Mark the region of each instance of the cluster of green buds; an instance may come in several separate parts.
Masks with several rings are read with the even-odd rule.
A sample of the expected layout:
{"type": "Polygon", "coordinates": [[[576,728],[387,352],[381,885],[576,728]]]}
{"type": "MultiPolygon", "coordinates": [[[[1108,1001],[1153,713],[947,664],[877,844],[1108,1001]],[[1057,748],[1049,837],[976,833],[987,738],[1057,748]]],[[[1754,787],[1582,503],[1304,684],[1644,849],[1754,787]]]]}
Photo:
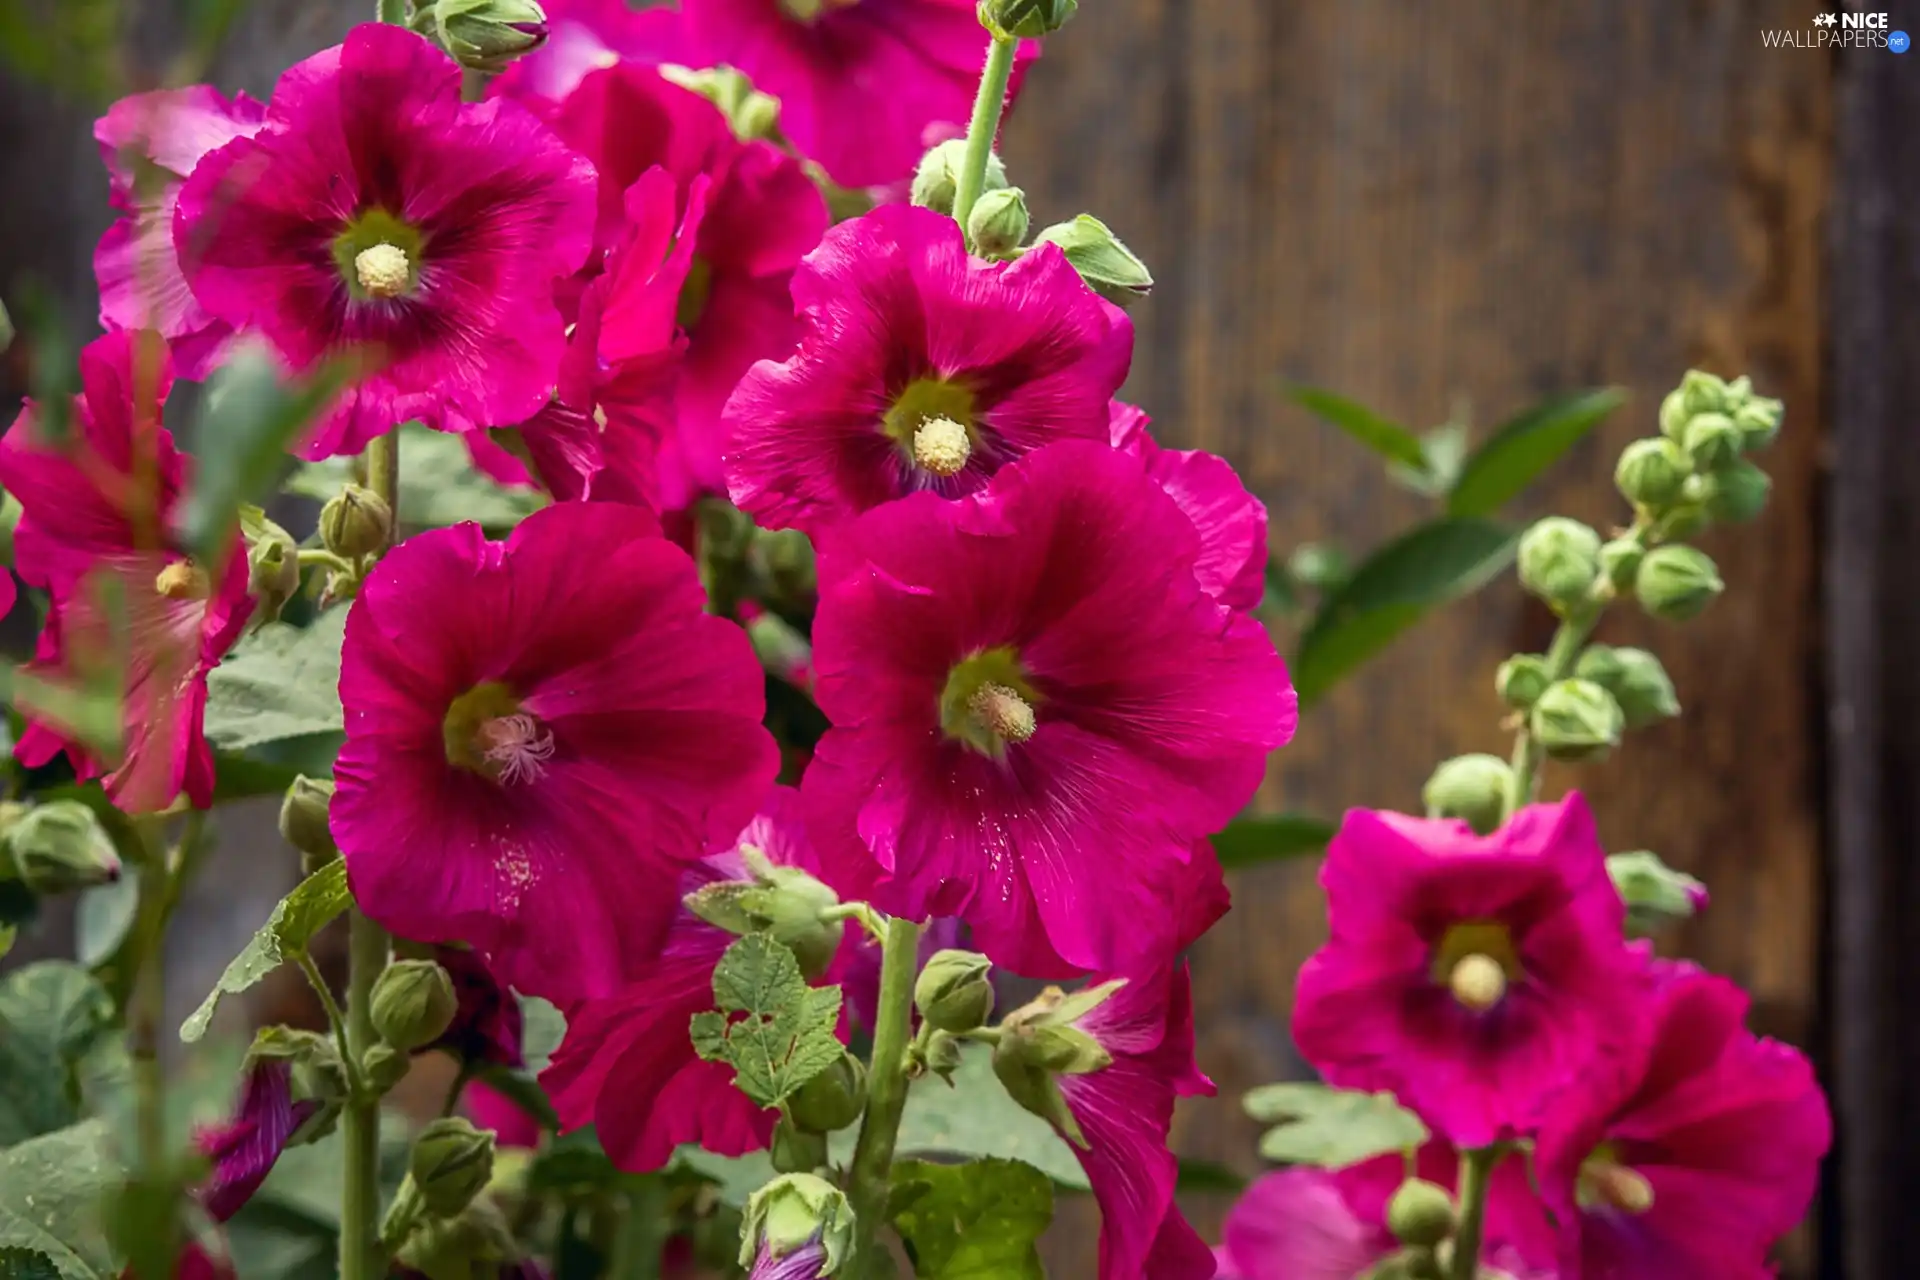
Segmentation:
{"type": "Polygon", "coordinates": [[[532,52],[545,43],[549,29],[545,14],[536,0],[431,0],[415,4],[410,26],[437,43],[466,69],[491,75],[503,71],[516,58],[532,52]]]}
{"type": "Polygon", "coordinates": [[[740,936],[763,932],[792,951],[806,977],[817,978],[824,974],[839,949],[845,929],[837,893],[799,868],[775,865],[758,848],[743,846],[743,857],[752,878],[744,881],[725,880],[712,883],[684,898],[689,911],[709,923],[740,936]]]}
{"type": "Polygon", "coordinates": [[[55,800],[30,807],[10,802],[0,806],[0,882],[15,881],[35,896],[50,896],[75,892],[117,880],[123,868],[112,841],[93,810],[78,800],[55,800]]]}
{"type": "Polygon", "coordinates": [[[388,503],[371,489],[350,483],[324,505],[319,516],[318,528],[324,547],[339,563],[329,575],[324,596],[328,600],[351,598],[356,594],[361,579],[375,557],[390,543],[394,532],[394,516],[388,503]]]}
{"type": "Polygon", "coordinates": [[[1119,990],[1121,979],[1069,993],[1050,987],[1029,1004],[1007,1015],[999,1027],[992,1062],[994,1072],[1012,1099],[1025,1109],[1050,1123],[1078,1147],[1087,1147],[1086,1140],[1058,1085],[1059,1076],[1091,1074],[1112,1065],[1111,1054],[1092,1036],[1075,1025],[1119,990]]]}
{"type": "Polygon", "coordinates": [[[662,77],[706,98],[721,110],[736,136],[743,142],[779,140],[779,99],[755,89],[745,74],[728,66],[699,69],[663,63],[658,69],[662,77]]]}
{"type": "Polygon", "coordinates": [[[486,1192],[495,1175],[495,1135],[459,1117],[443,1117],[428,1124],[415,1138],[409,1153],[408,1170],[381,1226],[381,1242],[403,1265],[434,1280],[464,1280],[476,1274],[474,1264],[507,1264],[520,1257],[520,1249],[500,1208],[486,1192]]]}

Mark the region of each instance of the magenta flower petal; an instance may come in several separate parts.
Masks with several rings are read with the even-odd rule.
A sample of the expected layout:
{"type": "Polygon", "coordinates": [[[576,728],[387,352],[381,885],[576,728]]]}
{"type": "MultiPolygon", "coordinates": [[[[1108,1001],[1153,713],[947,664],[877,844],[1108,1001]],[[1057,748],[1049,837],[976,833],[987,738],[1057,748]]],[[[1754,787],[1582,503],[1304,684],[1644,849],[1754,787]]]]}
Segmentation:
{"type": "Polygon", "coordinates": [[[1363,1217],[1349,1200],[1337,1175],[1322,1170],[1302,1166],[1264,1175],[1248,1189],[1230,1213],[1224,1226],[1222,1252],[1239,1280],[1357,1280],[1398,1247],[1379,1217],[1363,1217]]]}
{"type": "Polygon", "coordinates": [[[504,544],[488,542],[474,524],[423,533],[390,552],[363,587],[348,621],[340,683],[348,736],[337,765],[332,821],[358,903],[395,933],[421,941],[469,941],[514,988],[561,1002],[616,991],[630,961],[653,954],[674,915],[678,873],[745,821],[777,768],[777,750],[762,726],[764,679],[742,632],[705,612],[694,566],[638,508],[596,503],[555,505],[530,515],[504,544]]]}
{"type": "Polygon", "coordinates": [[[489,85],[489,94],[515,96],[531,102],[557,103],[565,99],[592,72],[623,63],[647,67],[668,63],[685,65],[695,60],[685,52],[679,13],[668,8],[634,9],[624,0],[547,0],[543,7],[548,19],[549,37],[539,49],[516,60],[489,85]]]}
{"type": "Polygon", "coordinates": [[[197,1193],[207,1213],[217,1222],[225,1222],[242,1208],[267,1178],[292,1133],[317,1109],[317,1102],[292,1100],[290,1064],[283,1061],[262,1060],[249,1067],[236,1115],[230,1122],[201,1129],[196,1135],[196,1145],[213,1163],[212,1173],[197,1193]]]}
{"type": "Polygon", "coordinates": [[[845,894],[866,883],[882,908],[918,918],[958,914],[995,962],[1030,976],[1062,976],[1098,968],[1125,971],[1164,960],[1186,923],[1165,902],[1187,876],[1195,841],[1229,821],[1259,786],[1268,752],[1292,736],[1296,699],[1267,634],[1200,592],[1191,572],[1197,538],[1189,521],[1133,460],[1100,443],[1068,443],[1042,450],[998,474],[982,492],[956,503],[925,494],[876,509],[842,530],[821,553],[822,598],[814,628],[818,699],[833,723],[803,781],[811,829],[832,881],[845,894]],[[980,737],[969,700],[1011,681],[1026,691],[1012,711],[1027,716],[1024,738],[980,737]]]}
{"type": "Polygon", "coordinates": [[[1077,438],[1108,441],[1108,402],[1126,375],[1133,340],[1130,322],[1091,292],[1055,247],[1045,245],[1008,265],[970,258],[957,223],[926,208],[889,206],[833,228],[793,275],[793,295],[801,316],[800,351],[784,362],[757,364],[740,382],[723,414],[729,440],[726,468],[732,499],[766,526],[821,531],[890,500],[920,490],[956,497],[981,490],[1000,467],[1052,441],[1077,438]],[[966,429],[969,448],[955,470],[936,470],[917,461],[913,443],[920,425],[937,417],[966,429]]]}
{"type": "Polygon", "coordinates": [[[358,382],[317,426],[304,451],[312,458],[357,451],[370,439],[411,418],[441,429],[463,431],[516,423],[533,415],[550,397],[565,340],[553,299],[553,283],[582,265],[590,248],[594,179],[590,164],[570,151],[526,109],[508,100],[461,104],[459,67],[424,39],[399,27],[368,23],[353,30],[344,43],[286,71],[275,90],[264,129],[207,155],[180,193],[172,234],[194,296],[210,313],[229,324],[261,330],[295,370],[356,347],[378,353],[382,363],[358,382]]]}
{"type": "Polygon", "coordinates": [[[477,1128],[493,1131],[498,1147],[530,1150],[539,1147],[543,1132],[539,1122],[509,1097],[478,1079],[466,1085],[461,1098],[461,1109],[477,1128]]]}
{"type": "Polygon", "coordinates": [[[1610,882],[1590,813],[1576,793],[1558,804],[1529,806],[1491,837],[1476,837],[1463,822],[1426,820],[1369,811],[1351,812],[1330,848],[1321,876],[1328,895],[1331,940],[1300,972],[1293,1032],[1302,1052],[1331,1082],[1344,1087],[1392,1090],[1459,1146],[1476,1147],[1531,1132],[1557,1089],[1598,1062],[1611,1041],[1636,1022],[1643,998],[1637,967],[1621,938],[1623,907],[1610,882]],[[1503,975],[1482,1008],[1471,1005],[1453,984],[1462,966],[1503,975]]]}
{"type": "Polygon", "coordinates": [[[518,1001],[477,953],[461,947],[442,946],[435,948],[434,960],[448,973],[459,1004],[454,1021],[439,1038],[419,1051],[445,1050],[470,1065],[491,1064],[517,1068],[524,1064],[521,1043],[523,1020],[518,1001]]]}
{"type": "Polygon", "coordinates": [[[1203,589],[1233,609],[1250,610],[1258,606],[1264,594],[1268,558],[1266,506],[1248,492],[1229,463],[1209,452],[1164,450],[1149,436],[1145,412],[1117,401],[1112,407],[1111,432],[1113,445],[1142,459],[1151,475],[1191,519],[1200,537],[1201,549],[1194,571],[1203,589]]]}

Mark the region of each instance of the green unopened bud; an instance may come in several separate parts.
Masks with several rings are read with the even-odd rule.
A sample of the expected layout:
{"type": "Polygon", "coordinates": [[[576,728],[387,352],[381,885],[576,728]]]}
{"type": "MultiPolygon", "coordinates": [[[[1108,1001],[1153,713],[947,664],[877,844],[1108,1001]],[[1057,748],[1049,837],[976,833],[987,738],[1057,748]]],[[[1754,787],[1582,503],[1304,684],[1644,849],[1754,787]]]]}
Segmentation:
{"type": "MultiPolygon", "coordinates": [[[[939,144],[927,152],[917,167],[910,194],[912,203],[951,216],[957,196],[958,175],[963,165],[967,145],[964,139],[954,139],[939,144]]],[[[990,153],[986,167],[983,193],[1007,188],[1008,182],[1004,166],[997,154],[990,153]]]]}
{"type": "Polygon", "coordinates": [[[377,1095],[383,1095],[395,1088],[406,1076],[410,1069],[410,1057],[408,1052],[385,1042],[369,1047],[361,1060],[362,1075],[369,1088],[377,1095]]]}
{"type": "Polygon", "coordinates": [[[1764,509],[1772,488],[1772,481],[1765,471],[1748,461],[1741,460],[1710,477],[1705,498],[1705,509],[1712,519],[1731,524],[1747,523],[1757,518],[1764,509]]]}
{"type": "Polygon", "coordinates": [[[1667,511],[1653,526],[1652,534],[1658,541],[1680,541],[1691,538],[1704,531],[1711,523],[1703,501],[1683,501],[1667,511]]]}
{"type": "Polygon", "coordinates": [[[1467,754],[1443,762],[1425,784],[1422,794],[1429,816],[1465,820],[1479,835],[1489,834],[1501,825],[1512,780],[1512,769],[1506,761],[1489,754],[1467,754]]]}
{"type": "Polygon", "coordinates": [[[802,1086],[788,1101],[788,1113],[799,1128],[817,1134],[828,1134],[850,1126],[861,1116],[866,1100],[865,1066],[856,1058],[844,1052],[838,1061],[802,1086]]]}
{"type": "Polygon", "coordinates": [[[756,531],[750,551],[750,557],[769,588],[768,594],[775,599],[798,603],[809,602],[817,588],[817,567],[815,550],[808,536],[795,528],[775,531],[756,531]]]}
{"type": "Polygon", "coordinates": [[[1550,683],[1547,664],[1540,655],[1524,654],[1511,657],[1502,663],[1496,672],[1496,692],[1506,705],[1523,710],[1532,706],[1550,683]]]}
{"type": "Polygon", "coordinates": [[[929,960],[916,981],[914,996],[921,1017],[935,1029],[958,1034],[984,1026],[994,1009],[994,991],[989,978],[991,965],[985,956],[968,951],[948,949],[939,951],[929,960]]]}
{"type": "Polygon", "coordinates": [[[1663,398],[1658,417],[1659,425],[1663,435],[1677,442],[1683,434],[1688,416],[1685,393],[1677,387],[1663,398]]]}
{"type": "Polygon", "coordinates": [[[29,809],[6,829],[5,841],[15,875],[35,894],[45,896],[73,892],[118,880],[123,867],[111,841],[94,812],[76,800],[55,800],[29,809]]]}
{"type": "Polygon", "coordinates": [[[842,921],[826,919],[824,913],[840,901],[832,889],[800,869],[772,864],[760,850],[747,846],[744,853],[753,881],[718,881],[686,897],[687,908],[706,922],[740,935],[764,931],[793,951],[805,975],[814,979],[824,974],[837,953],[846,929],[842,921]]]}
{"type": "Polygon", "coordinates": [[[1624,715],[1611,694],[1591,681],[1574,678],[1559,681],[1549,687],[1531,711],[1529,728],[1551,758],[1576,761],[1602,759],[1619,741],[1624,725],[1624,715]]]}
{"type": "Polygon", "coordinates": [[[1624,450],[1615,472],[1616,484],[1623,496],[1636,505],[1657,509],[1662,508],[1678,498],[1692,467],[1690,459],[1673,441],[1663,437],[1635,441],[1624,450]]]}
{"type": "Polygon", "coordinates": [[[418,1048],[437,1040],[451,1024],[458,1011],[458,1002],[448,972],[432,960],[399,960],[382,971],[372,992],[371,1013],[373,1023],[382,1040],[403,1052],[418,1048]]]}
{"type": "Polygon", "coordinates": [[[1606,542],[1601,549],[1599,559],[1602,576],[1618,590],[1630,589],[1646,550],[1636,539],[1622,538],[1606,542]]]}
{"type": "Polygon", "coordinates": [[[1784,403],[1780,400],[1757,396],[1751,396],[1732,413],[1733,420],[1741,435],[1743,452],[1756,452],[1771,445],[1779,433],[1784,413],[1784,403]]]}
{"type": "Polygon", "coordinates": [[[824,1179],[809,1173],[790,1173],[772,1180],[751,1196],[742,1222],[740,1264],[744,1268],[752,1266],[763,1250],[775,1258],[784,1257],[815,1244],[825,1255],[824,1265],[814,1274],[825,1277],[836,1274],[852,1252],[856,1217],[843,1192],[824,1179]]]}
{"type": "Polygon", "coordinates": [[[1695,415],[1686,425],[1682,445],[1693,463],[1700,471],[1712,472],[1731,465],[1739,456],[1742,438],[1732,419],[1718,412],[1695,415]]]}
{"type": "Polygon", "coordinates": [[[1708,890],[1698,879],[1668,867],[1653,851],[1639,850],[1609,856],[1606,861],[1608,873],[1627,908],[1627,931],[1636,936],[1649,936],[1662,926],[1687,920],[1705,910],[1709,904],[1708,890]]]}
{"type": "Polygon", "coordinates": [[[434,0],[430,10],[418,13],[414,23],[422,25],[430,11],[434,35],[450,55],[463,66],[473,70],[496,74],[504,70],[513,59],[538,49],[548,38],[546,14],[534,0],[434,0]]]}
{"type": "Polygon", "coordinates": [[[1679,715],[1681,709],[1672,682],[1657,657],[1644,649],[1592,645],[1582,655],[1574,670],[1576,676],[1599,685],[1612,695],[1622,711],[1626,729],[1635,729],[1679,715]]]}
{"type": "Polygon", "coordinates": [[[1598,577],[1601,539],[1592,528],[1566,517],[1549,517],[1535,522],[1521,538],[1518,549],[1518,570],[1522,586],[1562,613],[1587,599],[1598,577]]]}
{"type": "Polygon", "coordinates": [[[1075,1145],[1084,1149],[1088,1144],[1061,1091],[1053,1073],[1027,1060],[1017,1048],[1010,1047],[1011,1036],[996,1044],[991,1061],[994,1072],[1011,1099],[1025,1110],[1049,1123],[1075,1145]]]}
{"type": "Polygon", "coordinates": [[[1153,287],[1153,280],[1145,264],[1122,243],[1103,222],[1087,214],[1081,214],[1069,222],[1049,226],[1036,236],[1035,245],[1050,243],[1057,245],[1090,288],[1108,301],[1125,308],[1147,296],[1153,287]]]}
{"type": "Polygon", "coordinates": [[[825,1133],[803,1129],[788,1115],[783,1115],[775,1126],[770,1145],[770,1159],[774,1170],[784,1173],[808,1173],[826,1164],[828,1152],[825,1133]]]}
{"type": "Polygon", "coordinates": [[[1395,1191],[1387,1206],[1387,1223],[1391,1232],[1404,1244],[1418,1248],[1433,1248],[1452,1236],[1456,1223],[1455,1207],[1450,1193],[1435,1183],[1411,1177],[1395,1191]]]}
{"type": "Polygon", "coordinates": [[[967,233],[976,253],[984,257],[1000,257],[1018,249],[1025,239],[1030,225],[1030,219],[1023,191],[1015,186],[983,193],[976,202],[968,218],[967,233]]]}
{"type": "Polygon", "coordinates": [[[979,0],[978,15],[981,23],[1000,38],[1039,38],[1059,30],[1073,17],[1077,9],[1077,0],[979,0]]]}
{"type": "Polygon", "coordinates": [[[494,1133],[476,1129],[469,1121],[458,1117],[445,1117],[429,1123],[416,1139],[411,1152],[409,1168],[429,1216],[451,1218],[466,1208],[486,1185],[493,1173],[494,1133]]]}
{"type": "Polygon", "coordinates": [[[492,1202],[480,1197],[454,1214],[417,1221],[399,1248],[395,1258],[407,1270],[421,1274],[429,1280],[474,1280],[503,1274],[503,1266],[520,1258],[520,1249],[504,1216],[492,1202]]]}
{"type": "Polygon", "coordinates": [[[1723,591],[1724,585],[1712,560],[1694,548],[1685,546],[1665,546],[1648,553],[1635,580],[1635,593],[1643,609],[1651,616],[1670,621],[1685,621],[1697,616],[1723,591]]]}
{"type": "Polygon", "coordinates": [[[1730,409],[1728,384],[1718,376],[1699,370],[1690,370],[1684,375],[1678,390],[1682,410],[1687,420],[1702,414],[1726,412],[1730,409]]]}
{"type": "Polygon", "coordinates": [[[332,779],[311,779],[301,774],[287,789],[279,815],[279,829],[282,836],[294,849],[319,861],[329,862],[339,854],[330,830],[330,806],[335,786],[332,779]]]}
{"type": "Polygon", "coordinates": [[[361,486],[349,484],[323,507],[319,519],[319,530],[327,549],[350,560],[377,553],[387,544],[393,529],[392,513],[386,501],[372,491],[361,486]]]}
{"type": "Polygon", "coordinates": [[[961,1042],[950,1035],[936,1034],[927,1044],[925,1051],[926,1070],[950,1082],[953,1074],[962,1065],[961,1042]]]}
{"type": "Polygon", "coordinates": [[[779,100],[755,89],[748,77],[735,68],[724,66],[697,69],[673,64],[663,64],[657,69],[662,77],[713,102],[726,118],[738,139],[748,142],[772,138],[776,134],[780,110],[779,100]]]}
{"type": "Polygon", "coordinates": [[[290,539],[264,538],[248,543],[249,593],[259,601],[258,617],[263,621],[278,618],[286,603],[298,593],[301,580],[297,548],[290,539]]]}

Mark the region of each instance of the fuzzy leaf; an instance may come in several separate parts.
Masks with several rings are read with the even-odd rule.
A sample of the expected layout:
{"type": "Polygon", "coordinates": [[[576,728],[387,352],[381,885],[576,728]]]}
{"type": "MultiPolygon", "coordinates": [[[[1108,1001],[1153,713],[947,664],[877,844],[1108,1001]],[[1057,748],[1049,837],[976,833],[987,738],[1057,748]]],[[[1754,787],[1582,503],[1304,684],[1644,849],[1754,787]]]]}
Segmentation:
{"type": "MultiPolygon", "coordinates": [[[[402,426],[399,437],[402,460],[398,509],[405,524],[414,527],[439,527],[472,520],[494,533],[507,531],[546,502],[535,490],[502,486],[474,468],[466,443],[459,433],[435,431],[413,422],[402,426]]],[[[287,491],[326,501],[352,479],[351,458],[337,458],[303,465],[286,484],[287,491]]]]}
{"type": "Polygon", "coordinates": [[[1613,387],[1579,392],[1549,400],[1528,409],[1504,424],[1464,462],[1447,501],[1448,514],[1457,517],[1489,516],[1517,494],[1625,400],[1625,392],[1613,387]]]}
{"type": "Polygon", "coordinates": [[[47,961],[20,968],[0,983],[0,1148],[77,1124],[87,1113],[89,1103],[99,1105],[126,1082],[128,1062],[111,996],[86,970],[70,963],[47,961]]]}
{"type": "Polygon", "coordinates": [[[896,1188],[916,1188],[894,1215],[893,1222],[913,1258],[915,1274],[923,1280],[1046,1280],[1034,1243],[1051,1222],[1053,1207],[1052,1185],[1043,1173],[1017,1161],[987,1159],[960,1165],[944,1165],[912,1160],[896,1162],[893,1175],[896,1188]]]}
{"type": "Polygon", "coordinates": [[[181,1039],[190,1043],[204,1036],[221,996],[247,991],[286,960],[303,954],[313,935],[352,905],[343,861],[336,860],[308,877],[276,905],[268,921],[227,967],[215,988],[181,1027],[181,1039]]]}
{"type": "Polygon", "coordinates": [[[1426,455],[1419,437],[1406,428],[1383,417],[1363,405],[1328,391],[1306,386],[1291,388],[1291,398],[1323,420],[1338,428],[1390,461],[1418,471],[1426,471],[1426,455]]]}
{"type": "Polygon", "coordinates": [[[268,744],[342,732],[343,716],[337,690],[347,607],[326,610],[306,629],[276,622],[241,640],[227,658],[210,673],[205,732],[210,744],[224,752],[239,752],[268,744]]]}
{"type": "Polygon", "coordinates": [[[734,1066],[736,1086],[761,1107],[776,1106],[839,1059],[843,1049],[834,1031],[842,998],[838,987],[809,988],[790,949],[758,933],[741,939],[728,948],[712,978],[717,1010],[697,1015],[690,1026],[694,1045],[701,1058],[734,1066]]]}
{"type": "Polygon", "coordinates": [[[514,993],[520,1008],[522,1021],[521,1048],[526,1071],[535,1076],[545,1069],[564,1038],[566,1029],[566,1016],[552,1003],[541,998],[514,993]]]}
{"type": "Polygon", "coordinates": [[[114,1280],[120,1270],[105,1236],[100,1211],[106,1191],[124,1175],[107,1153],[106,1123],[95,1119],[31,1139],[0,1152],[0,1249],[30,1250],[46,1256],[61,1280],[114,1280]]]}
{"type": "Polygon", "coordinates": [[[1304,814],[1281,814],[1238,819],[1212,838],[1212,845],[1223,869],[1236,869],[1271,861],[1322,854],[1337,829],[1334,822],[1304,814]]]}
{"type": "Polygon", "coordinates": [[[1502,571],[1512,561],[1518,536],[1506,527],[1486,520],[1445,518],[1417,527],[1369,557],[1342,588],[1327,598],[1302,638],[1292,670],[1302,704],[1312,702],[1435,607],[1473,592],[1502,571]]]}
{"type": "Polygon", "coordinates": [[[60,1280],[60,1272],[51,1258],[37,1250],[19,1247],[0,1248],[0,1280],[60,1280]]]}
{"type": "Polygon", "coordinates": [[[83,890],[77,897],[75,914],[76,958],[81,965],[91,968],[111,958],[126,936],[136,916],[139,898],[139,877],[128,873],[109,883],[83,890]]]}
{"type": "Polygon", "coordinates": [[[1258,1088],[1246,1094],[1242,1105],[1249,1116],[1262,1122],[1283,1122],[1262,1137],[1259,1153],[1269,1161],[1340,1169],[1387,1153],[1415,1151],[1429,1139],[1429,1131],[1416,1115],[1402,1107],[1390,1093],[1340,1090],[1316,1083],[1281,1083],[1258,1088]]]}

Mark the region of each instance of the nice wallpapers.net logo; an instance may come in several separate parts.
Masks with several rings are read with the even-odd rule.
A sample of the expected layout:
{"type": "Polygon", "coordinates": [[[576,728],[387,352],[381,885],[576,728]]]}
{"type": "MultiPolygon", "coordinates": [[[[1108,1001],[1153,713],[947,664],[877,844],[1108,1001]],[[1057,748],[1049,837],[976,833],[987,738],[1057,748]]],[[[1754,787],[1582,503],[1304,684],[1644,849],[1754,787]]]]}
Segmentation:
{"type": "Polygon", "coordinates": [[[1898,54],[1907,52],[1912,42],[1906,31],[1893,28],[1888,13],[1825,12],[1815,15],[1807,28],[1766,29],[1761,32],[1763,45],[1769,48],[1791,48],[1810,49],[1847,48],[1880,49],[1898,54]]]}

